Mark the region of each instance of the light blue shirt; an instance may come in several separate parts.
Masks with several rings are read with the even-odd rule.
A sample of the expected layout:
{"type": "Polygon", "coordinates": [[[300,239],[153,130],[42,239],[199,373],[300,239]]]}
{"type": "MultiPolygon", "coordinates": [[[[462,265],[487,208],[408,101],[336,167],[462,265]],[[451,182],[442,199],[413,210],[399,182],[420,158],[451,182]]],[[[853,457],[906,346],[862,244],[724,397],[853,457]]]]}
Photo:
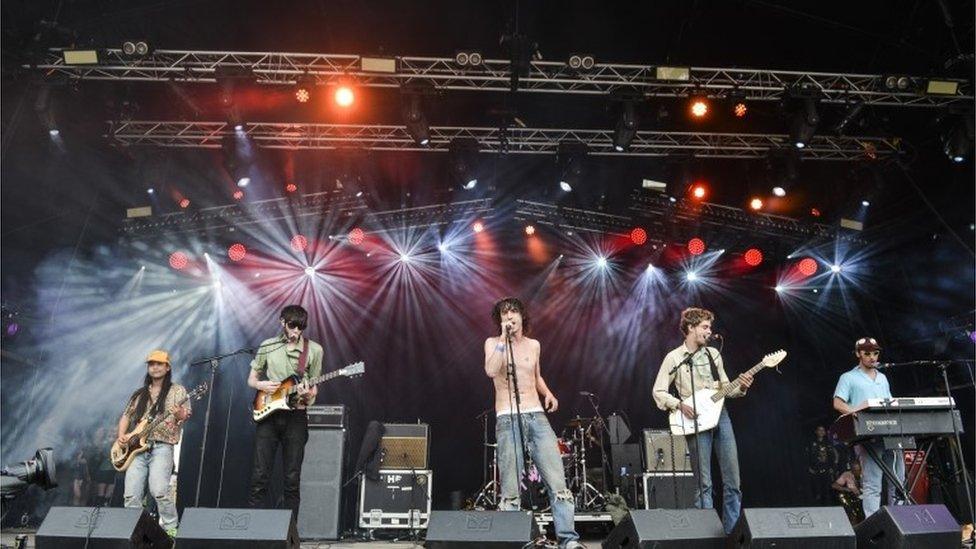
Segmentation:
{"type": "Polygon", "coordinates": [[[892,398],[889,385],[886,376],[879,371],[873,380],[857,366],[853,369],[841,375],[833,395],[840,398],[853,407],[857,407],[870,398],[892,398]]]}

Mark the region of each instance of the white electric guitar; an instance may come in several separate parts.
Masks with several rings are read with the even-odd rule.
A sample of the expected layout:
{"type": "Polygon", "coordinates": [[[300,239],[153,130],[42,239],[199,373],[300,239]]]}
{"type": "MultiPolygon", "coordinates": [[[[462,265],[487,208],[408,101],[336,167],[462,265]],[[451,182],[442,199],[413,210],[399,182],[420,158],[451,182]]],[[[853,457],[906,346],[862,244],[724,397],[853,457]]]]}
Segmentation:
{"type": "MultiPolygon", "coordinates": [[[[701,389],[683,400],[682,403],[697,409],[698,432],[709,431],[717,426],[724,403],[724,399],[741,385],[738,378],[718,389],[701,389]]],[[[671,432],[675,435],[694,435],[696,431],[695,421],[684,416],[680,408],[672,411],[669,418],[671,432]]],[[[748,371],[749,375],[754,375],[764,368],[776,367],[788,354],[784,349],[765,355],[762,360],[748,371]]]]}

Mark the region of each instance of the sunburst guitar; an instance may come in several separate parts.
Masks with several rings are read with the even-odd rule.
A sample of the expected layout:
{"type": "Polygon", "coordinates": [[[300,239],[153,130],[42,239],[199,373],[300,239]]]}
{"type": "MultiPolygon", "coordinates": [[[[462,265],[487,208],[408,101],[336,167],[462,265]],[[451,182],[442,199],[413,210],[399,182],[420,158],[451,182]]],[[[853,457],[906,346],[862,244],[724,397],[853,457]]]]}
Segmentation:
{"type": "MultiPolygon", "coordinates": [[[[741,385],[738,377],[718,390],[702,389],[682,400],[682,403],[697,409],[697,432],[703,432],[715,428],[718,423],[724,403],[724,399],[741,385]]],[[[695,420],[687,418],[678,408],[670,413],[669,420],[671,432],[676,435],[694,435],[696,431],[695,420]]],[[[776,367],[786,356],[788,352],[781,350],[765,355],[762,360],[748,371],[749,375],[754,375],[763,369],[776,367]]]]}
{"type": "MultiPolygon", "coordinates": [[[[156,418],[147,417],[142,419],[133,430],[128,433],[129,438],[127,444],[122,444],[117,440],[113,443],[110,453],[110,460],[114,468],[121,472],[127,470],[136,456],[148,450],[150,446],[148,442],[148,438],[156,428],[173,415],[173,409],[156,418]]],[[[177,402],[175,408],[179,408],[188,401],[198,399],[208,390],[208,383],[202,383],[188,393],[185,398],[177,402]]]]}
{"type": "Polygon", "coordinates": [[[267,393],[263,391],[257,391],[254,398],[252,414],[255,421],[260,422],[278,411],[294,409],[297,393],[300,386],[309,387],[340,377],[354,377],[364,374],[365,365],[363,361],[348,365],[341,369],[302,381],[295,376],[285,379],[274,393],[267,393]]]}

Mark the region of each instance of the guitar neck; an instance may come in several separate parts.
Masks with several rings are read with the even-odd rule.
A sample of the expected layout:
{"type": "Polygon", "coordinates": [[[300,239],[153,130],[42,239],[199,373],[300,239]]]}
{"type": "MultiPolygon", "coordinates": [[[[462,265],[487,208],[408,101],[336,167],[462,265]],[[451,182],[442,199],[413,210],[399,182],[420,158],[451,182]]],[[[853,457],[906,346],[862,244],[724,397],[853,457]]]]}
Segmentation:
{"type": "MultiPolygon", "coordinates": [[[[312,378],[308,379],[305,383],[308,387],[316,385],[342,375],[342,370],[338,370],[312,378]]],[[[296,393],[298,389],[298,385],[292,387],[288,390],[288,394],[296,393]]]]}
{"type": "MultiPolygon", "coordinates": [[[[727,397],[732,392],[736,390],[741,385],[738,377],[724,386],[718,391],[713,399],[717,401],[718,399],[727,397]]],[[[760,362],[747,371],[748,374],[755,375],[764,368],[764,364],[760,362]]]]}

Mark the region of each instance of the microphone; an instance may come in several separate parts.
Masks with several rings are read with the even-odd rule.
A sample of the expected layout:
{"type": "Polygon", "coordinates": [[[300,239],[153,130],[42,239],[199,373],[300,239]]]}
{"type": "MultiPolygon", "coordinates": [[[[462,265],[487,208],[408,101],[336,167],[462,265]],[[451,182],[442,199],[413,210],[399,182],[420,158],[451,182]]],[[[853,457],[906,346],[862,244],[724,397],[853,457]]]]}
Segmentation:
{"type": "Polygon", "coordinates": [[[710,335],[708,339],[711,340],[724,340],[723,336],[719,333],[715,333],[711,335],[710,335]]]}
{"type": "Polygon", "coordinates": [[[507,332],[505,333],[510,335],[513,329],[513,326],[509,323],[505,325],[505,330],[507,332]]]}
{"type": "Polygon", "coordinates": [[[583,396],[596,396],[592,393],[587,391],[580,391],[579,394],[583,396]]]}

